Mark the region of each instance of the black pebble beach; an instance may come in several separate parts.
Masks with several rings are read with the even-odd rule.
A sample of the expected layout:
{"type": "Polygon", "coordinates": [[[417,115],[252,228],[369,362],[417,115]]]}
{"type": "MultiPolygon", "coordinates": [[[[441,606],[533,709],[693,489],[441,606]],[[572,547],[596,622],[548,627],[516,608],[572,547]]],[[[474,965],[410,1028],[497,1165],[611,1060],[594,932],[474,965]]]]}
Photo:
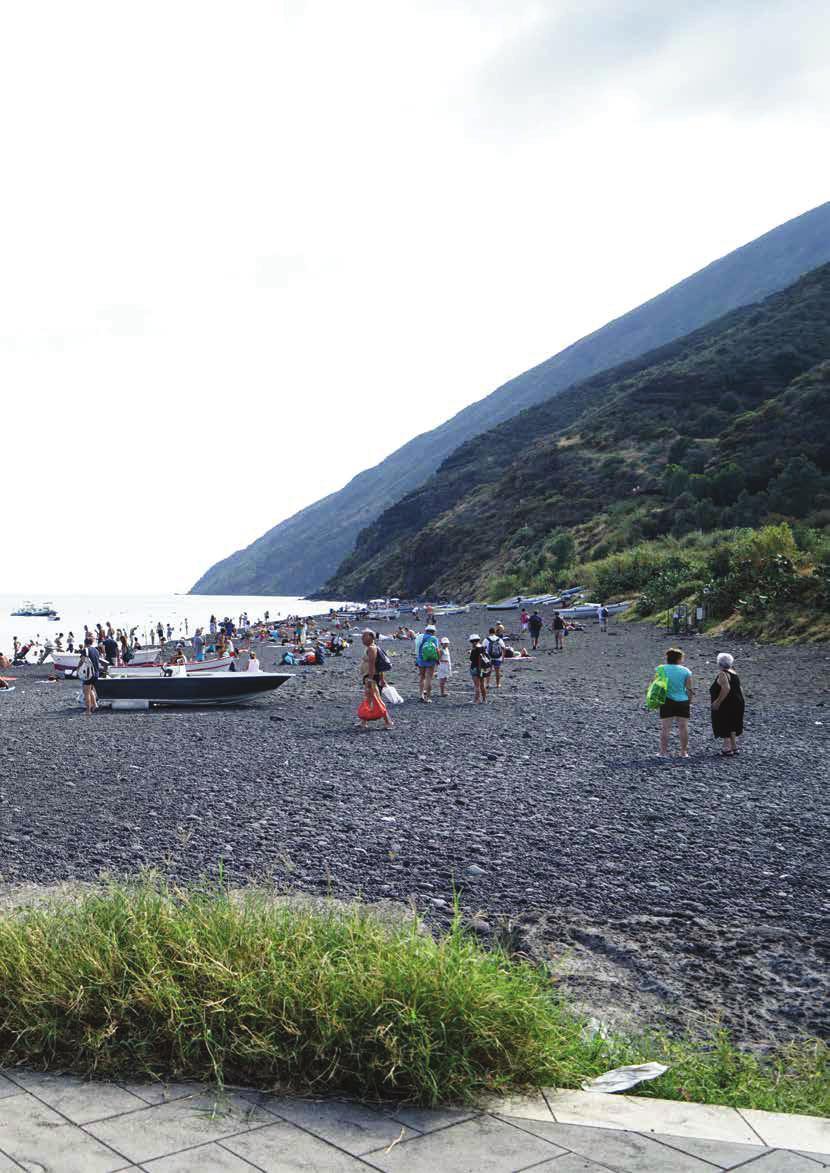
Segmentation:
{"type": "MultiPolygon", "coordinates": [[[[702,638],[685,640],[686,662],[695,675],[689,761],[657,759],[657,716],[644,710],[644,690],[671,640],[647,626],[612,622],[606,635],[592,622],[555,654],[550,631],[529,663],[506,662],[502,687],[486,706],[473,706],[466,637],[494,619],[481,609],[439,622],[452,644],[455,671],[448,698],[418,704],[411,643],[385,642],[395,667],[390,677],[407,702],[391,710],[395,730],[356,730],[359,646],[320,667],[297,667],[294,679],[266,699],[239,708],[82,714],[76,682],[47,683],[48,667],[15,669],[17,691],[0,697],[0,885],[85,880],[152,867],[184,881],[223,873],[233,885],[266,878],[289,890],[412,902],[436,928],[448,923],[456,891],[466,918],[484,941],[499,939],[517,951],[555,959],[568,993],[602,1019],[700,1027],[722,1021],[746,1044],[827,1032],[830,1022],[827,738],[830,730],[830,656],[822,647],[769,647],[702,638]],[[747,699],[746,733],[739,757],[722,759],[709,723],[708,692],[720,650],[732,651],[747,699]]],[[[275,667],[279,650],[257,645],[265,670],[275,667]]]]}

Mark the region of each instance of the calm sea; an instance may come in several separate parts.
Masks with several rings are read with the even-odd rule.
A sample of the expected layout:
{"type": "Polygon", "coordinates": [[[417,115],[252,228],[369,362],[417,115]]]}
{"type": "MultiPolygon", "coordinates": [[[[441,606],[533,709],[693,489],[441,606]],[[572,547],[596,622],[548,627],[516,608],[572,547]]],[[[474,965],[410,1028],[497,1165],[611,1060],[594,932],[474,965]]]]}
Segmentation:
{"type": "Polygon", "coordinates": [[[308,615],[325,613],[336,601],[311,602],[294,597],[178,595],[155,594],[135,596],[115,595],[83,595],[35,596],[25,599],[18,596],[0,595],[0,650],[10,654],[14,634],[22,641],[39,637],[42,643],[47,636],[73,631],[76,637],[82,635],[84,626],[111,621],[115,628],[138,627],[141,642],[149,642],[148,633],[159,621],[173,625],[175,635],[193,632],[196,626],[206,626],[212,613],[220,619],[227,615],[236,619],[245,610],[252,621],[264,615],[266,609],[272,618],[298,614],[308,615]],[[61,620],[55,622],[40,618],[12,617],[11,613],[29,600],[37,605],[48,604],[58,611],[61,620]]]}

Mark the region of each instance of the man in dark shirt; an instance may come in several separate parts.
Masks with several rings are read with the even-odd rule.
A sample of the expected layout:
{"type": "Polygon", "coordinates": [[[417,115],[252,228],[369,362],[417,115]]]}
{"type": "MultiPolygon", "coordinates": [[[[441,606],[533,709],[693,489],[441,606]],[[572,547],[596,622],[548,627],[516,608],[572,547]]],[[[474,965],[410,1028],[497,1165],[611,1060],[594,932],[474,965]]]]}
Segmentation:
{"type": "Polygon", "coordinates": [[[536,609],[530,617],[528,623],[529,631],[532,638],[532,647],[534,650],[538,648],[539,637],[543,626],[543,621],[537,610],[536,609]]]}
{"type": "Polygon", "coordinates": [[[104,641],[104,648],[107,661],[110,665],[116,665],[118,656],[118,645],[116,640],[112,634],[108,634],[104,641]]]}

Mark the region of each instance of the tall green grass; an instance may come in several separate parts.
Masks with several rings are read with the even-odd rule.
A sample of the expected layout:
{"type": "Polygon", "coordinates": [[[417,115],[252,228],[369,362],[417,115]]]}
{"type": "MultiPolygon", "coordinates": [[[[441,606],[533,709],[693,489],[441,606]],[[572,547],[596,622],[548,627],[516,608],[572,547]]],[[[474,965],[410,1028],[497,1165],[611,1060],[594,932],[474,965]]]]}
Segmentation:
{"type": "Polygon", "coordinates": [[[708,1045],[591,1036],[559,997],[549,972],[483,948],[456,923],[440,938],[423,932],[414,918],[389,924],[360,906],[284,904],[257,889],[234,895],[220,886],[181,890],[150,877],[129,885],[113,885],[79,900],[14,911],[0,917],[0,1062],[116,1078],[146,1075],[237,1083],[301,1092],[353,1094],[365,1099],[404,1099],[423,1104],[469,1101],[482,1093],[541,1086],[579,1087],[583,1079],[620,1063],[666,1056],[673,1070],[646,1090],[653,1094],[798,1111],[830,1111],[827,1049],[816,1043],[784,1051],[764,1062],[737,1052],[723,1037],[708,1045]]]}

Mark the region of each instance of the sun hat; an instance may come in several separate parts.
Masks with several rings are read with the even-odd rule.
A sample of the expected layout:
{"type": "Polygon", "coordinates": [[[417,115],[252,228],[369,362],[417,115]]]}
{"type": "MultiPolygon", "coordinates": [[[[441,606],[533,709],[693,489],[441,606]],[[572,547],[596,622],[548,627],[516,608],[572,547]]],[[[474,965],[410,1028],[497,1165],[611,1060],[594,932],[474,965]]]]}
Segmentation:
{"type": "Polygon", "coordinates": [[[481,637],[480,636],[479,634],[474,633],[469,636],[469,640],[470,642],[475,641],[479,641],[481,637]]]}
{"type": "Polygon", "coordinates": [[[451,644],[449,638],[445,636],[446,637],[442,637],[440,641],[442,645],[447,645],[451,644]]]}
{"type": "Polygon", "coordinates": [[[425,628],[426,633],[427,632],[435,632],[436,628],[435,624],[428,624],[425,628]]]}

